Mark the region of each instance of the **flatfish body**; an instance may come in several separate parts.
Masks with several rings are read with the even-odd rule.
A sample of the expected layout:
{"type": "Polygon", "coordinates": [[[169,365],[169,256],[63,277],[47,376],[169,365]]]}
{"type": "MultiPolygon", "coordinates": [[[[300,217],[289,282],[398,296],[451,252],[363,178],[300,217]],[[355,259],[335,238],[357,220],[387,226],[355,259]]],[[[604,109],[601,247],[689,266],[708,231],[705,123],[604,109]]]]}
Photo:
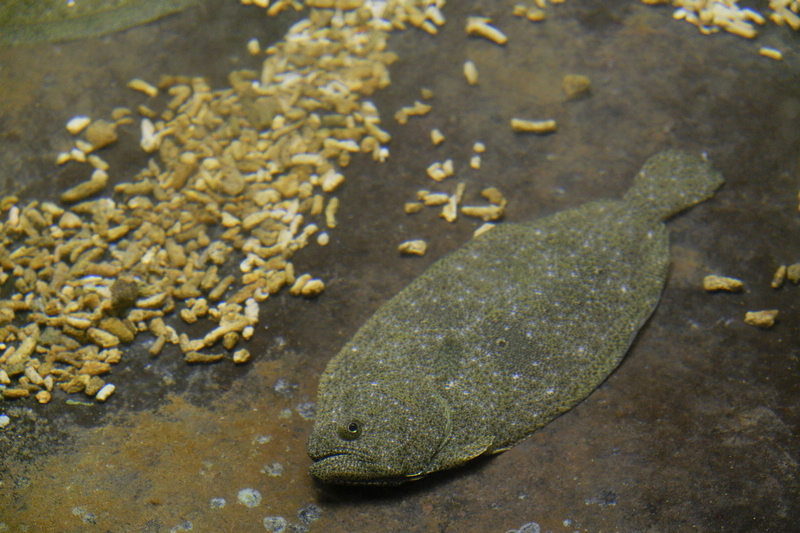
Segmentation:
{"type": "Polygon", "coordinates": [[[407,287],[383,305],[329,363],[319,383],[317,420],[308,442],[312,476],[334,483],[397,483],[460,465],[475,457],[506,450],[586,398],[620,363],[637,333],[657,306],[670,266],[668,233],[663,221],[685,208],[711,197],[724,180],[706,159],[670,149],[649,158],[622,200],[596,201],[531,222],[502,224],[433,264],[407,287]]]}
{"type": "Polygon", "coordinates": [[[71,2],[64,0],[3,0],[0,4],[0,45],[27,43],[41,41],[61,41],[103,35],[148,22],[198,3],[200,0],[78,0],[71,2]]]}

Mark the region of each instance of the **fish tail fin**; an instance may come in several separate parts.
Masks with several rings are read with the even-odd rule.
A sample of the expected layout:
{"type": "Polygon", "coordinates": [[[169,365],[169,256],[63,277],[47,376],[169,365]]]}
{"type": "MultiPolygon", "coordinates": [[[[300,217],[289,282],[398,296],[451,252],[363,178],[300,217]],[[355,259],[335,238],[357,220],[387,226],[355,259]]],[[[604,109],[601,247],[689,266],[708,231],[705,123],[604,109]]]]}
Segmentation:
{"type": "Polygon", "coordinates": [[[678,150],[668,149],[650,157],[636,176],[632,187],[624,196],[624,201],[632,203],[644,211],[652,213],[655,218],[663,221],[692,206],[709,199],[724,182],[722,174],[713,168],[712,164],[706,158],[678,150]]]}

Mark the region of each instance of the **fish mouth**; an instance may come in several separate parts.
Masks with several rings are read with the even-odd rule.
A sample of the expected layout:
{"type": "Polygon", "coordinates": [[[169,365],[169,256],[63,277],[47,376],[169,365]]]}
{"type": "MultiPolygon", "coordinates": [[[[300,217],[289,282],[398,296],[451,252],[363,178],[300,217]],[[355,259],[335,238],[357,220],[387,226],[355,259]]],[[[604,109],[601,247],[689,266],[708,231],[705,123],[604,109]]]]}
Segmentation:
{"type": "Polygon", "coordinates": [[[348,450],[339,450],[311,455],[312,462],[312,469],[320,470],[324,468],[329,469],[342,470],[348,468],[364,469],[362,468],[373,463],[370,457],[365,454],[348,450]]]}
{"type": "Polygon", "coordinates": [[[331,450],[317,452],[309,450],[308,453],[310,458],[315,462],[317,462],[341,456],[345,456],[353,458],[355,460],[365,462],[367,463],[372,462],[372,458],[368,455],[358,450],[347,448],[339,448],[331,450]]]}
{"type": "Polygon", "coordinates": [[[372,462],[365,456],[361,454],[349,451],[334,451],[310,456],[313,462],[309,468],[309,473],[314,477],[322,481],[331,482],[345,482],[349,480],[356,481],[362,478],[364,472],[371,470],[370,466],[372,462]]]}
{"type": "Polygon", "coordinates": [[[310,455],[313,461],[309,468],[310,475],[321,482],[342,485],[396,485],[409,480],[410,478],[383,471],[377,467],[374,460],[361,452],[337,450],[319,454],[310,455]]]}

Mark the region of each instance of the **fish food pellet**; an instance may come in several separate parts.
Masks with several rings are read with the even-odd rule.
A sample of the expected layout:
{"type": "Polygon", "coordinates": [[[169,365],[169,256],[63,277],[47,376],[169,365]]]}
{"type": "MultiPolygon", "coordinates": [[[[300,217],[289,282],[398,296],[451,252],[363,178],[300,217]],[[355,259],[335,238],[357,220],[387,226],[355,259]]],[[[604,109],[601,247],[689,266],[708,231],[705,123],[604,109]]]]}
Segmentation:
{"type": "Polygon", "coordinates": [[[91,120],[89,117],[83,116],[76,116],[69,120],[66,125],[66,129],[73,135],[78,135],[90,124],[91,120]]]}
{"type": "Polygon", "coordinates": [[[738,292],[742,290],[743,284],[740,280],[733,278],[714,275],[710,275],[703,278],[703,288],[707,291],[721,291],[738,292]]]}
{"type": "Polygon", "coordinates": [[[469,85],[476,85],[479,80],[479,76],[477,68],[473,61],[467,60],[463,66],[463,72],[466,79],[469,85]]]}
{"type": "Polygon", "coordinates": [[[515,133],[526,133],[545,134],[555,132],[557,129],[557,125],[556,121],[551,119],[547,120],[531,120],[516,118],[512,118],[510,122],[511,128],[515,133]]]}
{"type": "Polygon", "coordinates": [[[787,268],[785,265],[781,265],[776,271],[771,282],[771,288],[778,289],[782,287],[785,281],[787,274],[787,268]]]}
{"type": "Polygon", "coordinates": [[[786,270],[786,278],[794,284],[800,283],[800,263],[795,263],[788,266],[786,270]]]}
{"type": "Polygon", "coordinates": [[[492,21],[487,17],[472,16],[467,18],[466,27],[466,33],[469,35],[480,36],[496,43],[496,44],[505,45],[508,39],[504,33],[489,23],[492,21]]]}
{"type": "Polygon", "coordinates": [[[420,256],[424,255],[427,249],[427,244],[424,240],[418,239],[403,242],[398,246],[398,250],[403,254],[408,255],[418,255],[420,256]]]}
{"type": "Polygon", "coordinates": [[[764,329],[769,329],[775,325],[779,312],[778,310],[763,310],[759,311],[748,311],[745,316],[744,320],[746,324],[764,329]]]}
{"type": "Polygon", "coordinates": [[[568,100],[573,100],[587,95],[591,89],[591,81],[587,76],[575,74],[571,74],[564,77],[562,81],[562,86],[568,100]]]}

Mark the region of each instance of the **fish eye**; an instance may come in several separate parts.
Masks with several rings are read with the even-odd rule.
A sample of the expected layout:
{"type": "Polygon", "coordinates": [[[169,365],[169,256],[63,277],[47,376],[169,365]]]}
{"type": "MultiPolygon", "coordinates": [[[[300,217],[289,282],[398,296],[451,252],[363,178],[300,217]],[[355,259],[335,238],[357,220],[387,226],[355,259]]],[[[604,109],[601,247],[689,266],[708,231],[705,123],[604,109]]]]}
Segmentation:
{"type": "Polygon", "coordinates": [[[346,425],[340,427],[338,432],[340,437],[345,440],[354,440],[358,438],[361,434],[361,423],[355,420],[352,420],[346,425]]]}

